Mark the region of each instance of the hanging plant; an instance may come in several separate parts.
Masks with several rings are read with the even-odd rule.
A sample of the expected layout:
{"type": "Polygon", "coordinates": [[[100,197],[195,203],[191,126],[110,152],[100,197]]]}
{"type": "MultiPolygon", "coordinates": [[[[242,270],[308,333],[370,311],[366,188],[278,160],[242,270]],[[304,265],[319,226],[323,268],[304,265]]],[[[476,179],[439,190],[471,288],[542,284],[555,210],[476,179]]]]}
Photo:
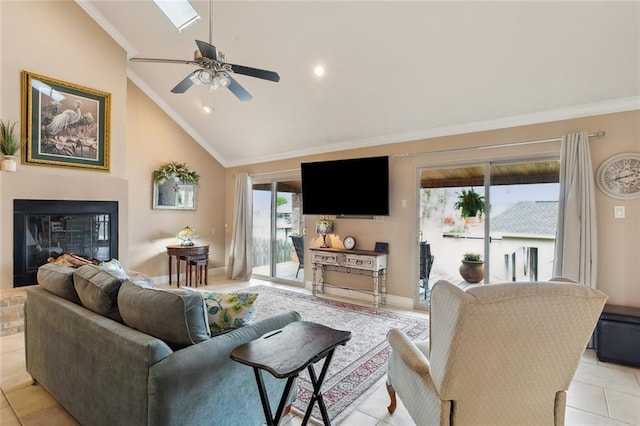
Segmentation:
{"type": "Polygon", "coordinates": [[[156,183],[161,183],[168,179],[174,178],[181,181],[182,183],[189,184],[198,185],[200,176],[195,172],[188,169],[186,163],[170,162],[162,166],[153,172],[153,178],[156,183]]]}
{"type": "Polygon", "coordinates": [[[459,210],[462,218],[474,217],[478,216],[480,220],[485,210],[485,206],[484,197],[480,195],[472,188],[467,191],[464,188],[458,196],[458,201],[455,203],[454,208],[459,210]]]}

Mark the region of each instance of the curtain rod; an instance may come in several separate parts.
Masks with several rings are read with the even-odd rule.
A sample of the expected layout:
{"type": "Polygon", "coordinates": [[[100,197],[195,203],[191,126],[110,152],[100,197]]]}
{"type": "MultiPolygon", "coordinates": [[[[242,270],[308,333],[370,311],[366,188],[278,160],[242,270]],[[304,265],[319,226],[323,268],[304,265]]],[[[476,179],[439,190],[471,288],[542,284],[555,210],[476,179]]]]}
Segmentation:
{"type": "Polygon", "coordinates": [[[299,169],[289,169],[287,170],[282,170],[266,172],[256,173],[250,173],[250,176],[256,176],[258,177],[267,175],[278,174],[290,173],[294,172],[298,172],[301,170],[299,169]]]}
{"type": "MultiPolygon", "coordinates": [[[[535,140],[497,144],[474,147],[456,148],[431,151],[425,151],[416,153],[412,153],[392,155],[391,158],[400,157],[409,157],[440,153],[447,153],[467,151],[472,151],[489,149],[525,145],[542,143],[557,142],[561,141],[563,137],[557,137],[555,138],[535,140]]],[[[588,137],[601,137],[605,135],[605,131],[596,131],[598,132],[588,134],[588,137]]]]}

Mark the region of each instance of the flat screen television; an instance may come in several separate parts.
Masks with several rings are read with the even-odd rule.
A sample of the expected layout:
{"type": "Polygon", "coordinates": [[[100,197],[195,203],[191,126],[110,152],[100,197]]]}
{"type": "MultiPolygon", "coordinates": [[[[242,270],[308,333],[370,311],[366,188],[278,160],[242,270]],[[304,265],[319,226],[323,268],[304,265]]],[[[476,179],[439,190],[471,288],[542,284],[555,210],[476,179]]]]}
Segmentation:
{"type": "Polygon", "coordinates": [[[389,215],[389,157],[385,156],[303,163],[301,165],[302,195],[302,206],[303,214],[311,214],[345,216],[384,216],[389,215]]]}

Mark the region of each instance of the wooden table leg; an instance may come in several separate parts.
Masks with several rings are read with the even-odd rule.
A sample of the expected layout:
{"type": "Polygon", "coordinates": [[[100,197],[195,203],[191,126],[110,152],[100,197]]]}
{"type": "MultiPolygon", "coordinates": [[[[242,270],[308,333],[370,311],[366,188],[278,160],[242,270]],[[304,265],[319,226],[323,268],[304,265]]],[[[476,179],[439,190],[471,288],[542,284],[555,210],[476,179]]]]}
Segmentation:
{"type": "Polygon", "coordinates": [[[172,283],[172,255],[168,255],[169,263],[169,284],[171,287],[172,283]]]}
{"type": "Polygon", "coordinates": [[[193,281],[193,275],[192,277],[193,271],[193,265],[190,259],[187,258],[185,263],[186,273],[185,271],[186,276],[185,278],[186,284],[187,286],[192,287],[193,281]]]}
{"type": "Polygon", "coordinates": [[[315,370],[312,363],[308,365],[308,371],[313,387],[313,393],[303,419],[302,426],[306,426],[310,418],[313,407],[316,401],[322,416],[324,425],[329,426],[331,425],[326,406],[321,391],[321,387],[336,347],[330,350],[325,360],[319,377],[316,378],[315,370]]]}
{"type": "Polygon", "coordinates": [[[292,376],[288,378],[281,398],[275,416],[272,416],[269,400],[266,391],[260,368],[253,367],[254,372],[265,416],[267,426],[277,426],[281,418],[285,408],[285,404],[294,380],[296,376],[292,376]]]}
{"type": "Polygon", "coordinates": [[[177,287],[180,287],[180,257],[178,256],[176,256],[177,272],[177,280],[176,278],[177,283],[177,287]]]}
{"type": "Polygon", "coordinates": [[[375,308],[378,308],[379,304],[379,272],[374,270],[373,275],[373,304],[375,308]]]}

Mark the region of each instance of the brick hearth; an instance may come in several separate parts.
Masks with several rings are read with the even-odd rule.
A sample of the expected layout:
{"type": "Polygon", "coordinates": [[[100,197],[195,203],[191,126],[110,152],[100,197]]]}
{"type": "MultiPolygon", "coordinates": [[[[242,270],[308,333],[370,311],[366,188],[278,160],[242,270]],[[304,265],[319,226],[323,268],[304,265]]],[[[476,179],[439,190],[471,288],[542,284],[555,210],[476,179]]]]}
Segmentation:
{"type": "Polygon", "coordinates": [[[0,290],[0,336],[6,336],[24,331],[24,305],[26,298],[26,287],[19,288],[0,290]]]}

